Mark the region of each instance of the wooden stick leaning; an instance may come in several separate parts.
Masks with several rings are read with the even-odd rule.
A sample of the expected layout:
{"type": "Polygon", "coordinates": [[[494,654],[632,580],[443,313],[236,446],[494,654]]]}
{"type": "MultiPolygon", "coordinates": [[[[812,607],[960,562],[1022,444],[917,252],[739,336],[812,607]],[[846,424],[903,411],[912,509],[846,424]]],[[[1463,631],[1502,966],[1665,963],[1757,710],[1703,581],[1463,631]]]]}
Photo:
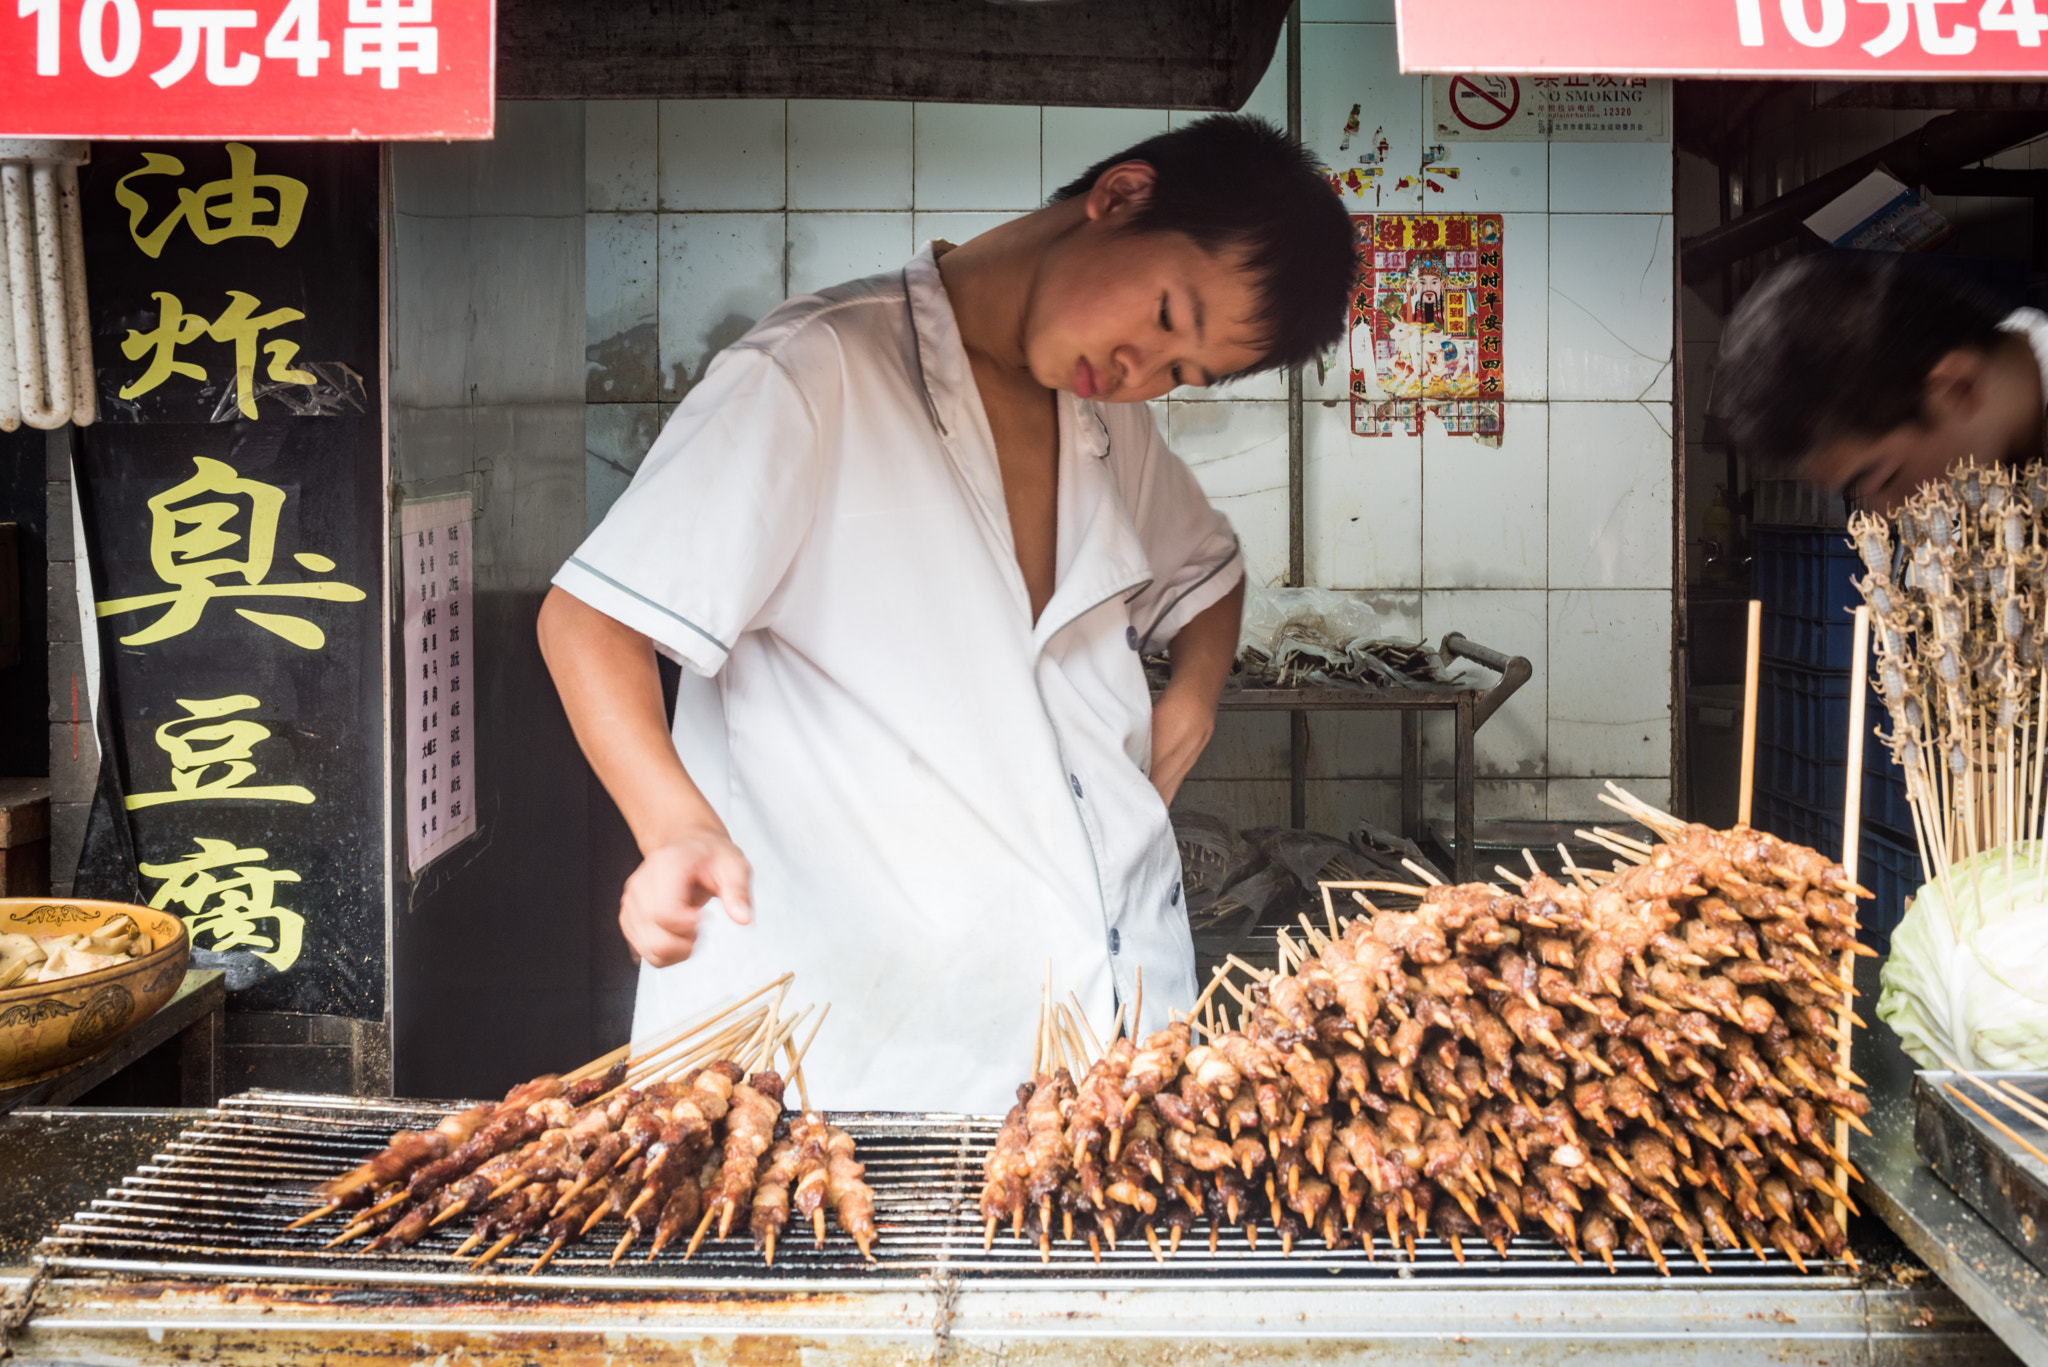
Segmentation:
{"type": "MultiPolygon", "coordinates": [[[[1966,1096],[1951,1084],[1942,1082],[1943,1089],[1994,1127],[2048,1169],[2048,1155],[1966,1096]]],[[[2017,1113],[2024,1114],[2003,1095],[1977,1074],[1964,1069],[1944,1056],[1937,1054],[1937,1058],[1946,1068],[1964,1078],[2017,1113]]]]}
{"type": "MultiPolygon", "coordinates": [[[[1848,881],[1855,882],[1860,848],[1861,800],[1869,666],[1870,614],[1868,604],[1859,604],[1854,615],[1844,807],[1844,840],[1842,863],[1848,881]]],[[[1846,1087],[1845,1074],[1851,1066],[1852,1019],[1851,990],[1854,974],[1854,952],[1843,950],[1838,969],[1844,989],[1837,1016],[1836,1085],[1846,1087]]],[[[1838,1153],[1847,1154],[1849,1145],[1849,1127],[1846,1119],[1838,1116],[1835,1122],[1835,1146],[1838,1153]]],[[[1842,1164],[1835,1165],[1835,1183],[1839,1190],[1846,1190],[1847,1178],[1842,1164]]],[[[1841,1200],[1834,1202],[1836,1224],[1844,1224],[1846,1217],[1841,1200]]]]}
{"type": "Polygon", "coordinates": [[[1744,705],[1737,815],[1737,826],[1751,825],[1756,741],[1758,686],[1759,682],[1762,602],[1753,598],[1748,605],[1747,634],[1745,653],[1744,705]]]}

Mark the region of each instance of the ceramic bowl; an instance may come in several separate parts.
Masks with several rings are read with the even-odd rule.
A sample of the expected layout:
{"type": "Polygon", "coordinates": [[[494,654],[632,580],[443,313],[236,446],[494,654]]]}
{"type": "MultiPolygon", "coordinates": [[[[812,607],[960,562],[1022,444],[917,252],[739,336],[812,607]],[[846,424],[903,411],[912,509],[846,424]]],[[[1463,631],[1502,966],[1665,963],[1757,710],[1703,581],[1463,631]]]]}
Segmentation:
{"type": "Polygon", "coordinates": [[[178,989],[190,964],[190,943],[183,921],[168,912],[115,902],[37,898],[0,898],[0,932],[38,936],[91,931],[123,914],[132,917],[153,947],[146,953],[118,965],[41,984],[21,984],[0,990],[0,1087],[16,1087],[97,1056],[162,1007],[178,989]]]}

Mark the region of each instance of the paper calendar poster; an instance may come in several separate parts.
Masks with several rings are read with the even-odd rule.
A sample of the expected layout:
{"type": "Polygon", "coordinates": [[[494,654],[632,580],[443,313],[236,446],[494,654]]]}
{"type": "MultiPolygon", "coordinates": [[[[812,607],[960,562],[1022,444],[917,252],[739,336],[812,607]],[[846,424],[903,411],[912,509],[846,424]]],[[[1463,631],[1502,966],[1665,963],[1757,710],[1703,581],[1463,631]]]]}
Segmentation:
{"type": "Polygon", "coordinates": [[[465,737],[474,719],[467,712],[474,659],[471,631],[472,497],[464,494],[402,504],[401,527],[405,631],[402,687],[406,690],[406,821],[409,870],[415,873],[477,830],[473,796],[473,742],[465,737]]]}
{"type": "Polygon", "coordinates": [[[1353,432],[1361,436],[1420,435],[1424,414],[1435,413],[1448,433],[1498,441],[1504,429],[1502,370],[1502,217],[1497,214],[1366,214],[1352,216],[1360,270],[1349,313],[1350,386],[1353,432]]]}

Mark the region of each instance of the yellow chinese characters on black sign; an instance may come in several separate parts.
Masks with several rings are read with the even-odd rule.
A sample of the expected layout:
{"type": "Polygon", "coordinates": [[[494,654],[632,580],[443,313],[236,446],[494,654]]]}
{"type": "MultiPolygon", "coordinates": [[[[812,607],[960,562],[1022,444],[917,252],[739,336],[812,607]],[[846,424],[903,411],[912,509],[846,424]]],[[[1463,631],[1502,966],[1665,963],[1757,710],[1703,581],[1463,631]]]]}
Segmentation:
{"type": "Polygon", "coordinates": [[[83,433],[80,463],[109,701],[122,742],[120,802],[133,836],[135,895],[184,919],[200,962],[225,965],[238,1006],[378,1018],[383,1015],[383,636],[377,601],[385,532],[380,430],[369,392],[379,374],[378,159],[374,147],[231,143],[98,149],[82,185],[103,420],[83,433]]]}

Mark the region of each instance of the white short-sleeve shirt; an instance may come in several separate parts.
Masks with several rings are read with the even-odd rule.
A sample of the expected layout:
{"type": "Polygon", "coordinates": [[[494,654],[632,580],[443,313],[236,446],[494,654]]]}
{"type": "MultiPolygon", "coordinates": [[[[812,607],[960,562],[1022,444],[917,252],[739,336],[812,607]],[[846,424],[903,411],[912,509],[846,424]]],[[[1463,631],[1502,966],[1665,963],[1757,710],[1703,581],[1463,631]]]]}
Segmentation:
{"type": "Polygon", "coordinates": [[[1099,404],[1060,392],[1056,589],[1036,624],[1015,555],[994,444],[931,248],[901,271],[787,301],[717,359],[664,428],[629,489],[554,579],[565,591],[646,635],[689,670],[675,721],[678,750],[754,867],[755,923],[741,928],[711,907],[690,961],[642,973],[634,1031],[639,1038],[790,969],[793,1001],[833,1005],[804,1067],[814,1105],[908,1110],[1003,1111],[1030,1065],[1042,982],[1076,993],[1099,1035],[1142,980],[1148,1029],[1195,997],[1193,956],[1168,813],[1149,781],[1151,703],[1140,660],[1236,585],[1243,571],[1232,529],[1161,439],[1147,406],[1099,404]]]}

